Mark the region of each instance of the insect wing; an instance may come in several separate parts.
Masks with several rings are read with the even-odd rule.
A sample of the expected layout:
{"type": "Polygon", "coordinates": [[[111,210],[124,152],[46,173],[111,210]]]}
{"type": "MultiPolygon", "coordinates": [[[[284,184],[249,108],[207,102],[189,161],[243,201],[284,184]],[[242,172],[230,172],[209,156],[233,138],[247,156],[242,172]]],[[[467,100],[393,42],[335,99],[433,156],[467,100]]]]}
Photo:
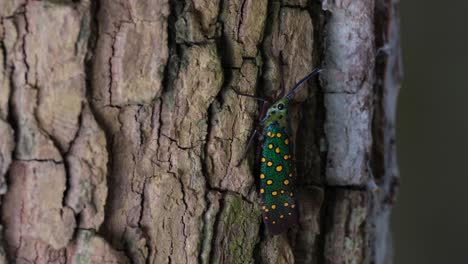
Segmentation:
{"type": "Polygon", "coordinates": [[[297,223],[298,216],[297,212],[296,203],[294,197],[294,166],[291,159],[291,154],[289,144],[289,135],[286,129],[282,128],[275,124],[272,124],[265,129],[261,155],[260,175],[261,185],[260,191],[263,201],[263,220],[271,234],[278,234],[283,232],[293,225],[297,223]]]}

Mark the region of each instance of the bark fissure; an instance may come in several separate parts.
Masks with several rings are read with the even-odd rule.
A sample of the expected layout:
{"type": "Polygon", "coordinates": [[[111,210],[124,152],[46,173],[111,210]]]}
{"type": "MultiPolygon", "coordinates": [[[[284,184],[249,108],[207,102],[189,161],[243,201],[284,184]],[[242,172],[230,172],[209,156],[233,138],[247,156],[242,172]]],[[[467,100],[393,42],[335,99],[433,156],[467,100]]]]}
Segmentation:
{"type": "Polygon", "coordinates": [[[240,17],[239,22],[237,28],[237,41],[241,42],[239,34],[240,34],[242,25],[243,25],[243,18],[245,10],[245,5],[247,1],[248,0],[243,0],[240,6],[240,17]]]}
{"type": "Polygon", "coordinates": [[[29,87],[35,87],[35,85],[29,83],[28,77],[27,75],[30,70],[30,66],[27,59],[26,39],[29,32],[29,23],[27,15],[27,5],[28,3],[27,2],[20,8],[25,10],[22,13],[25,23],[25,33],[22,38],[22,48],[23,58],[23,62],[26,68],[25,72],[24,73],[24,79],[26,83],[27,84],[31,86],[29,87]]]}
{"type": "MultiPolygon", "coordinates": [[[[2,35],[0,35],[0,48],[3,58],[2,62],[3,66],[3,68],[5,71],[7,70],[9,66],[7,62],[7,50],[5,46],[4,40],[5,36],[5,32],[4,19],[3,17],[0,17],[0,23],[1,31],[2,35]]],[[[9,77],[10,79],[12,78],[10,77],[9,77]]]]}
{"type": "MultiPolygon", "coordinates": [[[[208,235],[209,237],[207,223],[208,223],[207,216],[209,210],[212,205],[208,197],[209,194],[212,189],[209,182],[208,178],[210,174],[207,169],[207,165],[201,161],[202,165],[201,169],[205,180],[205,187],[206,191],[204,196],[206,207],[202,215],[202,223],[201,221],[202,229],[202,235],[200,239],[200,247],[199,251],[198,260],[201,263],[208,263],[211,259],[211,244],[213,243],[213,237],[209,238],[211,239],[207,243],[208,235]],[[207,248],[209,244],[210,248],[207,248]]],[[[209,159],[208,147],[209,137],[211,133],[212,126],[211,124],[212,118],[213,104],[212,102],[208,108],[208,115],[207,119],[208,124],[207,131],[205,138],[205,144],[203,149],[203,153],[200,157],[205,159],[209,159]]],[[[223,90],[224,84],[222,85],[221,91],[223,90]]]]}

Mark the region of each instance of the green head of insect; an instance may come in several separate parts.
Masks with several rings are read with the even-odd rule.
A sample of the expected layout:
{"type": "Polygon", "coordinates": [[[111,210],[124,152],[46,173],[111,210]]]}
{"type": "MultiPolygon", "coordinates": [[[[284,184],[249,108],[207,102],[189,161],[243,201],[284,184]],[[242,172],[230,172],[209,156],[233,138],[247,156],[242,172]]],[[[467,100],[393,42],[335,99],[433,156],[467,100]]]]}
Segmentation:
{"type": "Polygon", "coordinates": [[[286,126],[287,124],[287,113],[290,99],[289,98],[285,96],[276,101],[274,104],[269,107],[265,117],[263,120],[263,123],[265,127],[269,126],[271,123],[276,122],[281,126],[286,126]]]}
{"type": "Polygon", "coordinates": [[[290,101],[299,88],[308,80],[320,72],[321,72],[321,68],[317,68],[301,80],[292,88],[290,92],[278,100],[272,105],[269,108],[264,119],[263,118],[262,122],[265,128],[274,122],[278,123],[279,126],[287,127],[287,113],[290,101]]]}

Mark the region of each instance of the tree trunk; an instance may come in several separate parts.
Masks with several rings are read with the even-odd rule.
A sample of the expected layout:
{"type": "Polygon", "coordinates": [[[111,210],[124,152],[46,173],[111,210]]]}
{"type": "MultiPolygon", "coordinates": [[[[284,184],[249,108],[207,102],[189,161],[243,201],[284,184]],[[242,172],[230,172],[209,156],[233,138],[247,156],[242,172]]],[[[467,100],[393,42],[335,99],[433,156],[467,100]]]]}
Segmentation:
{"type": "Polygon", "coordinates": [[[0,169],[2,228],[0,262],[23,263],[392,263],[392,252],[389,217],[398,182],[395,152],[395,109],[401,74],[399,46],[398,0],[328,0],[318,1],[296,0],[99,0],[54,0],[44,1],[11,0],[0,2],[0,169]],[[270,236],[262,224],[254,150],[240,166],[236,167],[259,115],[259,102],[236,94],[233,89],[260,96],[275,94],[283,81],[287,90],[318,65],[324,69],[318,81],[311,81],[296,94],[291,116],[298,170],[297,189],[300,217],[299,225],[278,236],[270,236]]]}

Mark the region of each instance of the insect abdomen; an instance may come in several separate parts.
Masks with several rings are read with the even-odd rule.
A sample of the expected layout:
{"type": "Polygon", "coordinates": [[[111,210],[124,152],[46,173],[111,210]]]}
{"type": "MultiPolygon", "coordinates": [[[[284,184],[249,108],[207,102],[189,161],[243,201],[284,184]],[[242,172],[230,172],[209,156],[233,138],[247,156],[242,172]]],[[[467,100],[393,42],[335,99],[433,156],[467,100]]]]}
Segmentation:
{"type": "Polygon", "coordinates": [[[293,190],[294,168],[291,159],[289,144],[289,135],[286,129],[273,124],[265,128],[264,140],[262,150],[260,173],[261,185],[260,193],[263,199],[263,220],[271,234],[277,234],[281,233],[297,222],[297,210],[293,190]]]}

